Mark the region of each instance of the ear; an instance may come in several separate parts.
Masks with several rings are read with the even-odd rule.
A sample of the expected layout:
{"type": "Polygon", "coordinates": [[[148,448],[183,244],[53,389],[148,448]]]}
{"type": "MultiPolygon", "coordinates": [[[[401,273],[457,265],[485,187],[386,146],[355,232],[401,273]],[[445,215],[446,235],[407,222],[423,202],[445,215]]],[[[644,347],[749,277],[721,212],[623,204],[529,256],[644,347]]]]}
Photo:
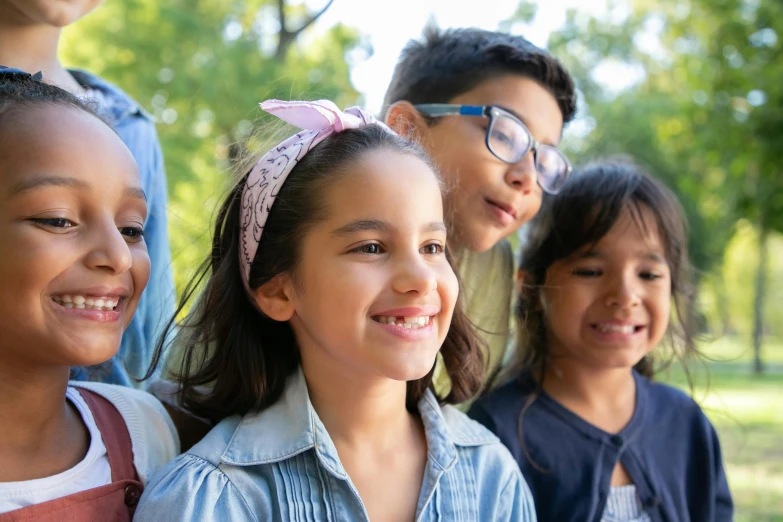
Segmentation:
{"type": "Polygon", "coordinates": [[[427,135],[428,127],[427,123],[423,117],[410,102],[402,100],[396,102],[389,107],[385,115],[385,123],[393,130],[400,135],[409,139],[420,139],[427,135]]]}
{"type": "Polygon", "coordinates": [[[292,284],[289,274],[280,274],[253,291],[253,295],[257,304],[262,312],[272,319],[276,321],[284,322],[289,320],[293,317],[295,310],[293,299],[292,284]]]}

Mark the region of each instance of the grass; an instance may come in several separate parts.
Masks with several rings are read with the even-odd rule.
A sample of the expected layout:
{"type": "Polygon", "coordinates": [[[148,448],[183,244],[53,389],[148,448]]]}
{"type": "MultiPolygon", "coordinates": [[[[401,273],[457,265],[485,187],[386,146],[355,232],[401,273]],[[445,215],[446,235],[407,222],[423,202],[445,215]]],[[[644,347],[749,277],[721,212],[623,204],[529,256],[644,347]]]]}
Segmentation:
{"type": "MultiPolygon", "coordinates": [[[[760,376],[752,375],[752,354],[747,342],[729,337],[704,347],[705,354],[713,360],[704,365],[693,363],[693,394],[715,426],[720,436],[725,467],[735,503],[735,521],[740,522],[783,522],[783,406],[783,342],[766,342],[763,357],[766,364],[766,373],[760,376]]],[[[661,379],[675,385],[689,390],[685,374],[680,368],[673,368],[661,379]]]]}

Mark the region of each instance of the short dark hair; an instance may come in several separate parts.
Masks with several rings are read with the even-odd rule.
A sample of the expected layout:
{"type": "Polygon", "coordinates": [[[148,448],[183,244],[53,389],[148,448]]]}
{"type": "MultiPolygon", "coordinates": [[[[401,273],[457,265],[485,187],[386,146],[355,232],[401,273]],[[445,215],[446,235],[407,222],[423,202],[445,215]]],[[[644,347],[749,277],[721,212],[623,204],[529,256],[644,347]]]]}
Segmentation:
{"type": "Polygon", "coordinates": [[[424,30],[423,41],[411,40],[402,51],[384,100],[383,113],[395,102],[405,100],[413,104],[434,103],[444,103],[486,81],[492,77],[511,73],[527,77],[538,82],[551,93],[557,102],[562,114],[564,124],[572,120],[576,110],[576,100],[573,80],[563,65],[547,52],[537,47],[523,37],[505,33],[468,28],[440,30],[436,27],[430,26],[424,30]]]}
{"type": "MultiPolygon", "coordinates": [[[[204,279],[206,283],[199,301],[182,326],[185,343],[183,360],[179,369],[173,369],[180,386],[179,402],[188,410],[200,417],[216,421],[228,416],[267,408],[280,399],[286,380],[300,366],[300,355],[293,331],[288,322],[278,322],[260,313],[242,285],[239,260],[241,200],[246,174],[233,188],[220,208],[214,231],[211,253],[185,291],[178,309],[157,345],[152,364],[145,378],[152,376],[161,358],[167,336],[172,330],[176,318],[204,279]]],[[[369,125],[333,134],[309,151],[295,166],[282,186],[268,217],[249,275],[249,286],[253,291],[283,272],[296,275],[304,236],[313,225],[326,218],[322,195],[346,173],[346,167],[358,161],[369,152],[383,149],[413,155],[431,164],[419,146],[377,125],[369,125]]],[[[458,298],[449,331],[440,352],[453,387],[444,400],[451,403],[463,402],[477,393],[482,385],[484,368],[480,340],[461,309],[458,298]]],[[[426,390],[432,387],[433,367],[427,375],[407,384],[407,407],[413,410],[426,390]]]]}
{"type": "MultiPolygon", "coordinates": [[[[569,257],[585,246],[596,244],[608,233],[625,210],[629,211],[637,227],[644,231],[650,229],[644,221],[643,209],[649,211],[655,221],[671,276],[671,293],[676,314],[667,333],[674,356],[681,359],[698,354],[691,266],[688,259],[687,246],[688,227],[685,215],[675,194],[662,183],[644,172],[640,167],[627,160],[605,160],[588,165],[572,177],[561,192],[546,202],[533,222],[526,242],[522,249],[520,267],[528,277],[515,309],[519,333],[516,360],[511,370],[523,378],[539,383],[544,374],[549,359],[545,316],[539,304],[539,291],[545,281],[547,271],[555,262],[569,257]]],[[[653,378],[656,370],[652,355],[646,355],[634,368],[648,378],[653,378]]],[[[671,361],[671,357],[662,361],[666,365],[671,361]]]]}
{"type": "Polygon", "coordinates": [[[73,94],[61,88],[43,81],[31,75],[18,73],[12,74],[6,72],[0,74],[0,125],[13,117],[18,117],[20,112],[25,109],[40,105],[69,107],[86,112],[105,122],[98,114],[95,105],[84,101],[73,94]]]}

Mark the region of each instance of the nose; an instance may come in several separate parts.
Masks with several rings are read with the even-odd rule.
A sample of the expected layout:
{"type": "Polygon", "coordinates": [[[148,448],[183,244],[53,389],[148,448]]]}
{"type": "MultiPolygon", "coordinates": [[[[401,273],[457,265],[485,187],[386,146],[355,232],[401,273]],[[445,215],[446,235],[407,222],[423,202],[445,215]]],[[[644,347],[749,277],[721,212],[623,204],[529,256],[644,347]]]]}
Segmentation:
{"type": "Polygon", "coordinates": [[[605,300],[606,305],[611,308],[621,309],[630,309],[640,304],[641,300],[640,294],[637,282],[632,274],[626,275],[619,275],[612,280],[611,285],[606,293],[605,300]]]}
{"type": "Polygon", "coordinates": [[[534,156],[535,152],[531,149],[518,163],[510,164],[505,176],[506,183],[514,189],[525,193],[529,193],[535,188],[537,181],[537,173],[534,156]]]}
{"type": "Polygon", "coordinates": [[[438,285],[434,268],[430,266],[422,259],[420,254],[417,253],[416,257],[408,258],[400,261],[400,265],[395,274],[392,285],[393,289],[398,293],[409,294],[427,295],[436,290],[438,285]]]}
{"type": "Polygon", "coordinates": [[[103,270],[118,274],[126,271],[130,269],[132,265],[132,255],[128,244],[125,239],[112,221],[101,227],[97,227],[92,231],[90,249],[85,259],[85,263],[89,268],[103,270]]]}

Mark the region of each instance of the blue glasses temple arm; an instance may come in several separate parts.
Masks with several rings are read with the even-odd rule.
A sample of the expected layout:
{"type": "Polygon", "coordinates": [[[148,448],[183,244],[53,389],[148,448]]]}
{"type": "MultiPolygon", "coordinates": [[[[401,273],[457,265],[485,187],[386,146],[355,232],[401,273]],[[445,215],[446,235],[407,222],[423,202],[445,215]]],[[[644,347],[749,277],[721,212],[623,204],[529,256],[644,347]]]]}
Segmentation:
{"type": "Polygon", "coordinates": [[[433,116],[459,115],[480,116],[484,116],[485,106],[478,106],[451,104],[420,104],[415,106],[416,109],[423,113],[433,116]]]}

